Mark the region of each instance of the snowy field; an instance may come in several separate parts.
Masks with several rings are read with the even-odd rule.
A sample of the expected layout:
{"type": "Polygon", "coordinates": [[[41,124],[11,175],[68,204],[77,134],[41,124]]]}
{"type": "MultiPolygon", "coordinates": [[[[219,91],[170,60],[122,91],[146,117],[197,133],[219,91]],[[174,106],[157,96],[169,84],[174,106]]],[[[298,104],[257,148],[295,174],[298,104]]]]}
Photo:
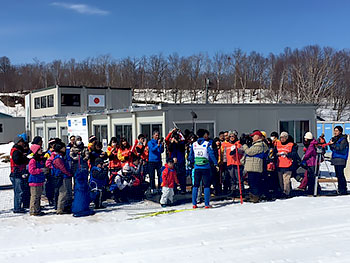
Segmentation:
{"type": "MultiPolygon", "coordinates": [[[[112,207],[108,210],[87,218],[75,218],[69,215],[36,217],[26,215],[0,219],[1,226],[0,247],[1,262],[200,262],[304,262],[349,262],[350,252],[348,248],[350,244],[350,196],[341,197],[300,197],[272,202],[256,204],[246,203],[242,205],[229,201],[215,202],[213,209],[186,210],[181,212],[137,219],[140,213],[163,210],[156,203],[142,202],[136,204],[112,207]]],[[[176,206],[176,209],[189,209],[191,204],[176,206]]]]}

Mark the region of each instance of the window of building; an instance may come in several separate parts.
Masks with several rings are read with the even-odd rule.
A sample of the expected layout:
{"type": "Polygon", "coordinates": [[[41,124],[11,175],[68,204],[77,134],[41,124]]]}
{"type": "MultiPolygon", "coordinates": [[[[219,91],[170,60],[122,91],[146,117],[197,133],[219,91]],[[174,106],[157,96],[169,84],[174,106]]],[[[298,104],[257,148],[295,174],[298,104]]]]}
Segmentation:
{"type": "Polygon", "coordinates": [[[38,97],[36,98],[34,98],[34,105],[35,109],[40,109],[40,98],[38,97]]]}
{"type": "Polygon", "coordinates": [[[3,133],[3,124],[0,124],[0,133],[3,133]]]}
{"type": "Polygon", "coordinates": [[[67,144],[68,142],[68,132],[67,127],[60,127],[60,132],[62,141],[67,144]]]}
{"type": "Polygon", "coordinates": [[[117,138],[119,142],[121,137],[127,138],[126,139],[129,143],[131,145],[133,144],[132,139],[132,125],[115,125],[115,135],[117,138]]]}
{"type": "Polygon", "coordinates": [[[307,121],[280,121],[280,132],[282,132],[284,131],[291,135],[294,139],[296,143],[303,143],[303,136],[304,136],[306,132],[308,132],[310,128],[309,123],[309,121],[305,120],[307,121]]]}
{"type": "Polygon", "coordinates": [[[108,139],[108,134],[107,125],[94,125],[94,134],[96,137],[98,141],[102,142],[103,139],[108,139]]]}
{"type": "Polygon", "coordinates": [[[40,96],[41,103],[40,107],[42,108],[46,108],[47,106],[47,97],[45,96],[41,97],[40,96]]]}
{"type": "Polygon", "coordinates": [[[62,94],[61,97],[61,106],[80,106],[80,94],[62,94]]]}
{"type": "Polygon", "coordinates": [[[43,128],[41,127],[37,127],[36,130],[36,135],[34,136],[39,136],[43,138],[43,134],[44,136],[43,132],[43,128]]]}
{"type": "Polygon", "coordinates": [[[48,95],[47,98],[47,105],[48,103],[47,107],[54,107],[54,95],[48,95]]]}
{"type": "Polygon", "coordinates": [[[56,128],[52,127],[49,127],[48,130],[48,136],[49,140],[51,138],[56,138],[57,137],[56,132],[56,128]]]}
{"type": "Polygon", "coordinates": [[[160,137],[162,137],[162,124],[141,124],[141,133],[145,135],[149,140],[152,139],[153,132],[155,131],[159,131],[160,137]]]}

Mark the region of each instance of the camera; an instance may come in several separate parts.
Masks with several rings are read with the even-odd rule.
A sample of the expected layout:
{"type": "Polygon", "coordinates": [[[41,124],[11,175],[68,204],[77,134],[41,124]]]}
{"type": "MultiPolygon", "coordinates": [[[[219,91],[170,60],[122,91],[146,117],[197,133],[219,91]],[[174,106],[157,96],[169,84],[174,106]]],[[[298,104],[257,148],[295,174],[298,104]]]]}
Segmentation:
{"type": "Polygon", "coordinates": [[[243,146],[245,144],[250,147],[252,145],[253,139],[249,136],[251,135],[247,134],[243,133],[240,138],[240,142],[243,146]]]}

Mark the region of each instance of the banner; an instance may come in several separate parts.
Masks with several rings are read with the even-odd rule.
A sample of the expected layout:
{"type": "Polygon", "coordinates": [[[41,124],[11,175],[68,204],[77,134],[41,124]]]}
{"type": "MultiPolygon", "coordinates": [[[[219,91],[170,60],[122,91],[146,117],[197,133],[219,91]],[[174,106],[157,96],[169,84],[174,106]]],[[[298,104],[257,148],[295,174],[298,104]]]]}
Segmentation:
{"type": "Polygon", "coordinates": [[[89,95],[89,101],[88,106],[91,107],[105,107],[105,95],[89,95]]]}
{"type": "Polygon", "coordinates": [[[68,138],[73,135],[75,136],[79,136],[78,135],[82,137],[82,140],[86,147],[88,144],[88,127],[87,118],[86,116],[82,117],[72,117],[68,116],[67,118],[68,134],[68,138]]]}

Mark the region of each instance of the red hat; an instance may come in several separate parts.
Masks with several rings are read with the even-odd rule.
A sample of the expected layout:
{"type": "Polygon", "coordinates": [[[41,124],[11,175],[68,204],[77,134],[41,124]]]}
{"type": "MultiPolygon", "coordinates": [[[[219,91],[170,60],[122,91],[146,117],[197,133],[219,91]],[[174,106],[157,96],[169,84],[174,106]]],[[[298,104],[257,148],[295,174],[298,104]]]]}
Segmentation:
{"type": "Polygon", "coordinates": [[[30,150],[31,150],[33,154],[35,154],[40,150],[41,146],[36,144],[32,144],[30,148],[30,150]]]}
{"type": "Polygon", "coordinates": [[[261,137],[263,137],[263,135],[260,131],[256,131],[251,134],[249,135],[252,137],[255,135],[257,135],[261,137]]]}

